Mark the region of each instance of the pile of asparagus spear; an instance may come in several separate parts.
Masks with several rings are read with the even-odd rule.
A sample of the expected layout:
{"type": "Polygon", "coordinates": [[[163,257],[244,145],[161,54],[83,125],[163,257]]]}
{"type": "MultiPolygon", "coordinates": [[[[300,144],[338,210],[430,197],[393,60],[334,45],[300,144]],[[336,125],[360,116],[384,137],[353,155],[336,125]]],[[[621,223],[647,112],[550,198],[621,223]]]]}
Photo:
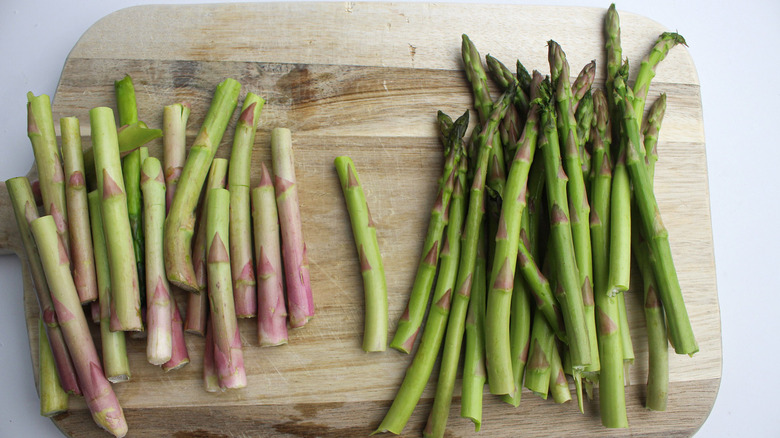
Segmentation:
{"type": "Polygon", "coordinates": [[[60,119],[61,149],[58,144],[49,96],[28,94],[28,133],[35,157],[38,180],[31,183],[27,177],[11,178],[7,183],[41,311],[40,364],[41,415],[52,416],[67,409],[68,394],[83,395],[96,423],[118,438],[129,430],[112,384],[132,379],[126,343],[146,341],[146,360],[168,372],[190,363],[184,332],[206,336],[203,381],[207,392],[243,387],[247,384],[237,318],[257,318],[258,346],[287,344],[287,328],[302,327],[314,314],[305,243],[302,233],[290,130],[276,127],[271,133],[272,174],[263,163],[258,185],[250,187],[251,156],[264,99],[248,92],[235,125],[230,160],[214,157],[238,105],[241,84],[229,78],[218,85],[204,121],[188,149],[186,130],[191,107],[177,102],[162,110],[162,129],[151,129],[139,119],[134,84],[129,76],[115,83],[118,123],[111,107],[92,108],[89,113],[91,149],[83,150],[79,120],[71,116],[60,119]],[[162,137],[162,157],[151,156],[146,143],[162,137]],[[87,316],[100,326],[99,349],[93,339],[87,316]],[[181,314],[175,296],[188,293],[185,319],[181,314]]]}
{"type": "Polygon", "coordinates": [[[629,290],[632,255],[642,275],[649,354],[646,408],[665,411],[668,389],[668,342],[678,354],[692,355],[698,351],[671,255],[670,246],[653,191],[654,166],[657,159],[656,144],[666,105],[665,94],[655,99],[644,117],[649,86],[656,67],[674,45],[686,43],[677,33],[662,33],[641,63],[632,87],[628,82],[629,66],[621,51],[619,16],[613,3],[605,15],[606,82],[594,87],[596,62],[587,64],[573,82],[563,48],[553,40],[548,42],[549,74],[529,73],[519,60],[515,73],[489,54],[484,63],[474,44],[463,34],[462,61],[473,95],[478,122],[467,139],[468,112],[455,121],[440,112],[438,118],[446,160],[413,288],[390,345],[403,353],[412,353],[433,289],[432,303],[414,356],[394,400],[376,432],[401,433],[421,397],[441,348],[441,359],[434,400],[423,436],[443,437],[462,356],[461,416],[473,420],[477,431],[481,427],[483,387],[515,407],[519,405],[523,386],[545,400],[550,393],[557,404],[571,400],[569,375],[582,413],[586,397],[593,398],[597,386],[602,425],[609,428],[628,428],[625,395],[625,371],[634,358],[623,293],[629,290]],[[491,96],[491,87],[500,90],[500,96],[491,96]]]}

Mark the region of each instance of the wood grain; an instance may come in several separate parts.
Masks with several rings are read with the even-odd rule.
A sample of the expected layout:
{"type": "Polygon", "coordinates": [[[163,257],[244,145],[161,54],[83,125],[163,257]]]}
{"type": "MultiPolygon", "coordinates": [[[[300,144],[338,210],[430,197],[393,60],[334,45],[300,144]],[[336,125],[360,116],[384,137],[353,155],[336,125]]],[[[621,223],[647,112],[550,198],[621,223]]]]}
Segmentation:
{"type": "MultiPolygon", "coordinates": [[[[361,349],[363,299],[360,272],[333,160],[337,155],[350,155],[358,166],[377,229],[388,281],[391,331],[407,300],[443,157],[434,126],[437,109],[457,116],[472,104],[460,63],[460,34],[467,33],[484,55],[490,53],[510,65],[518,58],[529,68],[547,72],[547,40],[554,39],[564,47],[574,71],[594,58],[603,66],[602,9],[498,5],[348,3],[286,3],[135,7],[110,14],[87,31],[66,60],[53,102],[54,117],[79,116],[85,143],[89,147],[89,108],[114,105],[113,82],[127,74],[134,78],[141,119],[160,127],[163,105],[187,100],[192,106],[187,137],[194,139],[217,82],[231,76],[268,101],[263,111],[252,160],[253,170],[270,158],[270,129],[280,126],[292,129],[300,194],[317,314],[309,325],[291,333],[289,346],[261,349],[257,347],[254,321],[241,321],[248,377],[246,390],[216,394],[204,393],[201,382],[202,338],[188,336],[192,364],[167,374],[145,362],[143,341],[129,341],[133,380],[114,386],[127,414],[131,436],[366,436],[379,424],[412,358],[393,351],[367,355],[361,349]]],[[[627,294],[636,359],[629,378],[629,431],[607,431],[600,426],[597,402],[588,403],[584,416],[571,404],[559,406],[526,393],[517,410],[486,394],[482,436],[548,436],[554,424],[557,436],[690,436],[701,426],[713,405],[721,377],[721,344],[700,92],[694,62],[685,48],[675,48],[659,68],[649,96],[668,93],[668,108],[660,139],[656,189],[700,352],[695,357],[671,356],[669,412],[652,414],[642,407],[647,356],[640,292],[627,294]]],[[[636,65],[664,27],[644,17],[621,12],[624,53],[636,65]]],[[[106,436],[89,421],[84,401],[73,399],[70,412],[53,420],[67,436],[106,436]]],[[[6,189],[0,184],[0,248],[20,253],[6,189]]],[[[31,345],[37,345],[37,304],[25,274],[25,308],[31,345]]],[[[434,393],[430,384],[405,433],[419,435],[434,393]]],[[[471,423],[459,418],[457,389],[447,435],[475,436],[471,423]]],[[[235,115],[217,155],[228,157],[235,115]]],[[[159,143],[152,144],[151,154],[161,156],[159,143]]]]}

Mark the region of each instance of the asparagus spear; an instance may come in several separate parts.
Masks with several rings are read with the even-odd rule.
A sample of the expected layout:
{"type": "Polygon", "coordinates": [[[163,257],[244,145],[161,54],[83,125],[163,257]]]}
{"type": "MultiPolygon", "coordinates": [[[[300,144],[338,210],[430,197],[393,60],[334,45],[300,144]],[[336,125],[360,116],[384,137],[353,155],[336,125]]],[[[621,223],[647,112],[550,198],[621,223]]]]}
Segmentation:
{"type": "Polygon", "coordinates": [[[66,200],[69,222],[69,234],[71,238],[71,257],[73,265],[73,276],[81,302],[85,303],[96,300],[98,296],[95,268],[87,201],[87,194],[79,122],[75,117],[60,118],[63,166],[66,180],[66,200]]]}
{"type": "Polygon", "coordinates": [[[111,331],[110,327],[111,309],[111,284],[110,271],[100,203],[100,195],[96,189],[88,194],[88,202],[95,259],[97,282],[99,294],[99,320],[104,371],[107,379],[113,383],[127,381],[132,377],[127,353],[125,332],[121,331],[111,331]]]}
{"type": "Polygon", "coordinates": [[[287,312],[284,296],[283,277],[279,236],[278,214],[271,174],[264,163],[261,164],[260,184],[251,191],[252,213],[254,221],[254,239],[257,263],[258,341],[259,346],[276,346],[288,343],[287,320],[287,312]]]}
{"type": "Polygon", "coordinates": [[[38,385],[40,401],[40,415],[47,417],[52,417],[67,411],[68,409],[68,395],[61,386],[53,353],[47,339],[46,328],[42,315],[39,319],[38,330],[38,385]]]}
{"type": "Polygon", "coordinates": [[[144,234],[143,213],[142,211],[143,203],[140,184],[141,176],[141,168],[142,162],[140,149],[135,149],[126,156],[122,161],[122,174],[124,181],[127,203],[128,218],[132,235],[133,249],[135,258],[136,268],[138,272],[138,286],[142,303],[146,298],[146,280],[144,254],[144,234]]]}
{"type": "Polygon", "coordinates": [[[572,94],[572,105],[576,115],[579,108],[579,105],[585,97],[590,91],[595,80],[596,66],[596,61],[594,60],[584,66],[573,83],[571,84],[572,94]]]}
{"type": "Polygon", "coordinates": [[[186,126],[190,111],[190,105],[177,103],[163,107],[163,163],[165,172],[166,190],[166,214],[170,207],[185,163],[186,155],[186,126]]]}
{"type": "Polygon", "coordinates": [[[203,371],[204,389],[208,392],[216,392],[220,390],[219,376],[216,369],[214,353],[215,347],[213,333],[213,323],[209,318],[205,332],[205,337],[203,359],[203,371]]]}
{"type": "Polygon", "coordinates": [[[51,292],[58,319],[73,359],[85,399],[96,424],[118,437],[123,437],[127,432],[127,425],[122,409],[110,384],[106,379],[81,306],[70,271],[70,265],[66,249],[58,232],[53,216],[44,216],[33,221],[31,227],[41,258],[42,263],[51,292]]]}
{"type": "Polygon", "coordinates": [[[120,126],[130,125],[139,121],[135,91],[134,85],[132,79],[128,74],[123,79],[115,81],[114,85],[117,104],[117,112],[120,126]]]}
{"type": "Polygon", "coordinates": [[[641,127],[647,97],[651,80],[654,78],[657,65],[666,57],[671,48],[679,44],[688,46],[683,36],[673,32],[663,32],[657,39],[650,52],[642,60],[633,88],[634,95],[633,106],[633,110],[638,123],[641,127]]]}
{"type": "Polygon", "coordinates": [[[163,364],[161,368],[166,372],[181,368],[190,362],[189,356],[184,335],[183,321],[176,301],[172,298],[171,303],[172,312],[171,317],[171,345],[172,343],[171,359],[167,362],[163,364]]]}
{"type": "Polygon", "coordinates": [[[252,150],[260,114],[265,101],[261,97],[249,92],[244,101],[241,114],[236,125],[229,166],[228,185],[231,196],[230,205],[230,233],[232,237],[230,247],[234,295],[237,317],[242,318],[257,316],[257,301],[252,242],[252,227],[250,205],[250,175],[252,150]]]}
{"type": "Polygon", "coordinates": [[[387,288],[382,259],[377,240],[376,228],[370,214],[358,172],[351,158],[346,156],[336,157],[334,162],[348,210],[354,238],[358,252],[364,287],[365,301],[365,316],[363,346],[363,350],[367,352],[385,351],[387,342],[387,288]]]}
{"type": "MultiPolygon", "coordinates": [[[[529,352],[532,315],[532,308],[531,299],[527,284],[522,277],[516,274],[512,294],[510,326],[510,346],[512,358],[512,366],[514,385],[514,392],[502,396],[502,400],[511,404],[515,407],[519,406],[522,394],[523,380],[529,352]]],[[[526,210],[523,217],[529,217],[526,210]]]]}
{"type": "Polygon", "coordinates": [[[283,128],[275,128],[271,134],[272,161],[275,178],[274,183],[281,230],[282,244],[282,252],[288,303],[288,308],[290,327],[299,328],[306,324],[313,315],[315,311],[310,281],[306,247],[303,235],[301,218],[293,155],[291,133],[289,129],[283,128]]]}
{"type": "Polygon", "coordinates": [[[555,347],[555,336],[545,318],[539,311],[534,313],[533,324],[531,331],[530,349],[527,366],[526,365],[525,386],[530,390],[543,399],[547,399],[550,385],[552,371],[551,366],[553,350],[555,347]]]}
{"type": "Polygon", "coordinates": [[[98,189],[101,196],[101,209],[110,265],[113,309],[116,315],[111,321],[111,330],[135,331],[143,330],[140,312],[139,280],[133,250],[132,235],[128,215],[128,209],[119,156],[113,112],[110,108],[100,107],[90,110],[90,120],[98,189]]]}
{"type": "Polygon", "coordinates": [[[486,341],[485,332],[486,305],[487,299],[487,236],[484,221],[477,248],[477,254],[474,271],[471,295],[465,322],[465,347],[462,377],[461,404],[461,417],[470,419],[478,432],[481,426],[484,387],[487,377],[485,350],[486,341]]]}
{"type": "Polygon", "coordinates": [[[6,180],[6,185],[14,211],[19,234],[21,238],[40,309],[41,316],[46,325],[48,342],[51,347],[61,384],[65,391],[72,394],[81,394],[75,369],[60,328],[49,288],[35,241],[30,229],[30,224],[39,217],[34,198],[32,186],[26,177],[17,177],[6,180]]]}
{"type": "Polygon", "coordinates": [[[549,391],[552,396],[555,403],[561,404],[571,400],[571,395],[567,379],[563,367],[561,357],[561,349],[559,345],[554,342],[550,357],[550,374],[549,391]]]}
{"type": "Polygon", "coordinates": [[[174,199],[165,222],[165,254],[166,272],[170,283],[188,291],[194,291],[198,289],[191,258],[191,247],[194,225],[194,211],[210,166],[232,114],[236,107],[241,85],[233,79],[227,79],[217,86],[211,105],[205,119],[190,151],[179,181],[174,199]]]}

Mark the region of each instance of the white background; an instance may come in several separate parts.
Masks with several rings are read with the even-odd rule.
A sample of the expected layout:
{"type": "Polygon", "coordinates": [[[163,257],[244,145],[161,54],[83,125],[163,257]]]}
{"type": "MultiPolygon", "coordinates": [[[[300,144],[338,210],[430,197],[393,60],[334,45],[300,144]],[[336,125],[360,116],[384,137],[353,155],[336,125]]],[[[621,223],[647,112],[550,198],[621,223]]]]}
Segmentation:
{"type": "MultiPolygon", "coordinates": [[[[776,312],[780,307],[778,239],[778,197],[776,164],[780,162],[780,136],[775,132],[780,122],[778,81],[780,38],[780,2],[775,0],[728,2],[655,0],[651,1],[623,0],[617,2],[618,9],[643,15],[685,35],[700,78],[703,105],[718,286],[723,330],[723,381],[713,410],[697,437],[780,437],[780,422],[775,405],[780,388],[777,375],[780,320],[776,312]]],[[[95,0],[72,2],[61,0],[1,0],[0,11],[0,181],[25,174],[34,160],[26,135],[25,92],[53,95],[66,57],[79,38],[95,21],[116,10],[141,3],[137,0],[95,0]]],[[[38,415],[39,406],[30,363],[30,354],[23,314],[20,262],[14,255],[0,256],[0,418],[0,437],[54,437],[62,435],[50,421],[38,415]]],[[[535,1],[529,3],[607,7],[608,0],[535,1]]],[[[183,1],[169,0],[165,3],[200,3],[196,0],[183,1]]]]}

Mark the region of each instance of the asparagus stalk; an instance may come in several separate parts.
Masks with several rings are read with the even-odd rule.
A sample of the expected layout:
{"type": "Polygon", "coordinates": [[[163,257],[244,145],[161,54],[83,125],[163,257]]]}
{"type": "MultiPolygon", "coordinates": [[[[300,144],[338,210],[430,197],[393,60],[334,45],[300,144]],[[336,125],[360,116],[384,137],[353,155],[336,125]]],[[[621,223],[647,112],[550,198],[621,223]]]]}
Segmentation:
{"type": "Polygon", "coordinates": [[[54,219],[50,216],[45,216],[33,221],[31,227],[41,258],[42,263],[51,292],[58,319],[73,359],[85,399],[96,424],[118,437],[123,437],[127,432],[127,425],[122,409],[110,384],[105,378],[95,346],[92,340],[88,325],[80,304],[71,273],[66,249],[58,232],[54,219]]]}
{"type": "Polygon", "coordinates": [[[279,232],[278,214],[271,174],[264,163],[261,163],[260,184],[251,191],[252,213],[254,221],[254,240],[256,252],[258,319],[258,345],[263,346],[276,346],[288,343],[287,320],[287,313],[284,295],[283,278],[279,232]]]}
{"type": "Polygon", "coordinates": [[[186,159],[186,127],[190,111],[190,105],[178,103],[163,107],[163,163],[165,172],[166,190],[166,213],[170,208],[186,159]]]}
{"type": "Polygon", "coordinates": [[[579,108],[579,105],[585,97],[590,91],[595,80],[596,66],[596,61],[594,60],[584,66],[573,83],[571,84],[572,92],[572,105],[576,115],[579,108]]]}
{"type": "Polygon", "coordinates": [[[41,195],[45,214],[53,216],[57,226],[58,234],[62,236],[65,247],[70,252],[70,243],[66,202],[64,173],[58,149],[49,95],[34,96],[30,91],[27,95],[28,100],[27,109],[28,134],[33,150],[40,186],[41,195]]]}
{"type": "Polygon", "coordinates": [[[589,89],[580,100],[575,114],[575,118],[577,122],[578,143],[580,147],[580,157],[586,192],[590,194],[590,185],[591,179],[590,177],[592,161],[592,154],[590,138],[591,128],[594,116],[593,101],[592,94],[589,89]]]}
{"type": "Polygon", "coordinates": [[[237,317],[242,318],[257,316],[257,301],[252,242],[252,227],[250,203],[250,175],[252,150],[260,114],[265,101],[261,97],[249,92],[244,101],[241,114],[236,125],[229,166],[228,185],[230,193],[230,233],[232,237],[230,247],[234,297],[237,317]]]}
{"type": "Polygon", "coordinates": [[[172,307],[172,297],[169,284],[165,275],[163,258],[163,226],[165,215],[165,183],[162,168],[157,158],[149,157],[143,163],[140,180],[143,193],[143,216],[145,248],[144,255],[147,286],[148,293],[147,298],[147,360],[154,365],[161,365],[171,360],[172,344],[171,337],[172,307]]]}
{"type": "Polygon", "coordinates": [[[227,79],[217,86],[211,105],[199,132],[191,148],[180,178],[172,204],[165,222],[165,260],[166,272],[170,283],[188,291],[197,291],[198,287],[191,258],[191,244],[194,228],[194,211],[210,166],[231,117],[236,107],[241,85],[233,79],[227,79]]]}
{"type": "Polygon", "coordinates": [[[462,377],[461,404],[461,417],[470,419],[478,432],[481,426],[484,387],[487,379],[485,348],[486,343],[485,328],[487,293],[487,235],[483,221],[482,231],[478,245],[470,300],[465,322],[465,347],[462,377]]]}
{"type": "MultiPolygon", "coordinates": [[[[446,131],[442,129],[443,142],[447,151],[442,175],[439,181],[438,195],[431,212],[425,239],[414,282],[405,311],[397,323],[396,331],[390,343],[390,347],[405,353],[411,352],[422,322],[430,296],[431,289],[436,272],[443,231],[446,224],[445,215],[449,205],[454,187],[455,170],[461,158],[462,146],[462,139],[468,124],[469,117],[467,112],[452,124],[446,131]]],[[[439,112],[438,117],[440,121],[445,118],[451,120],[444,113],[439,112]]]]}
{"type": "Polygon", "coordinates": [[[96,277],[87,201],[87,193],[79,121],[74,117],[60,118],[63,166],[66,180],[66,203],[69,221],[69,234],[71,238],[71,257],[73,265],[73,276],[81,302],[86,303],[98,299],[98,293],[96,277]]]}
{"type": "Polygon", "coordinates": [[[142,211],[143,203],[140,184],[141,178],[141,168],[142,162],[140,149],[135,149],[126,156],[122,161],[122,175],[124,180],[127,202],[128,217],[132,234],[133,250],[135,258],[136,268],[138,272],[138,285],[141,301],[146,300],[146,280],[144,254],[144,234],[143,213],[142,211]]]}
{"type": "Polygon", "coordinates": [[[275,128],[271,134],[272,161],[275,178],[274,183],[281,230],[282,250],[290,327],[297,328],[304,326],[313,315],[315,311],[310,281],[306,247],[303,234],[293,155],[291,133],[289,129],[283,128],[275,128]]]}
{"type": "Polygon", "coordinates": [[[550,374],[549,391],[552,396],[555,403],[561,404],[571,400],[571,393],[569,389],[569,385],[564,371],[560,354],[561,349],[555,342],[551,351],[550,359],[550,374]]]}
{"type": "Polygon", "coordinates": [[[189,356],[184,335],[183,321],[176,301],[172,298],[171,303],[172,314],[171,315],[171,345],[172,343],[171,359],[167,362],[163,364],[161,368],[166,372],[181,368],[190,362],[189,356]]]}
{"type": "Polygon", "coordinates": [[[610,223],[610,251],[609,288],[607,292],[611,295],[615,295],[624,291],[628,290],[630,281],[630,268],[631,246],[630,236],[631,224],[631,197],[629,177],[626,165],[625,141],[620,139],[620,147],[613,174],[611,194],[610,223]]]}
{"type": "Polygon", "coordinates": [[[645,105],[648,94],[650,83],[654,77],[657,66],[667,55],[671,48],[679,44],[688,46],[683,36],[673,32],[663,32],[657,39],[650,52],[642,59],[633,88],[634,96],[633,109],[638,125],[642,124],[645,105]]]}
{"type": "Polygon", "coordinates": [[[214,353],[215,351],[215,347],[213,333],[213,323],[209,319],[205,331],[205,338],[203,358],[203,371],[204,389],[208,392],[216,392],[220,390],[219,376],[216,369],[214,353]]]}
{"type": "Polygon", "coordinates": [[[229,212],[230,193],[225,189],[217,188],[211,190],[208,195],[207,212],[207,262],[210,306],[214,332],[214,358],[221,389],[235,389],[245,387],[247,383],[243,360],[243,353],[234,304],[228,247],[229,243],[229,212]]]}
{"type": "Polygon", "coordinates": [[[120,126],[130,125],[139,121],[138,115],[137,104],[134,85],[132,79],[128,74],[123,79],[116,81],[114,85],[117,104],[117,112],[120,126]]]}
{"type": "Polygon", "coordinates": [[[47,417],[53,417],[68,410],[68,395],[60,384],[56,363],[47,338],[46,329],[42,315],[39,319],[38,330],[38,383],[40,402],[40,415],[47,417]]]}
{"type": "Polygon", "coordinates": [[[131,372],[127,353],[125,332],[121,331],[111,331],[110,327],[111,309],[111,287],[110,268],[109,264],[101,210],[100,195],[96,189],[88,194],[88,202],[95,259],[96,272],[99,295],[98,299],[99,307],[99,321],[104,372],[107,379],[113,383],[131,380],[131,372]]]}
{"type": "Polygon", "coordinates": [[[140,312],[139,280],[133,251],[132,234],[128,216],[128,209],[117,142],[113,111],[105,106],[90,110],[91,132],[97,178],[97,185],[101,198],[101,209],[110,266],[113,310],[117,316],[111,320],[111,330],[135,331],[143,330],[140,312]]]}
{"type": "Polygon", "coordinates": [[[60,328],[49,288],[35,241],[30,229],[30,224],[39,217],[34,198],[32,186],[26,177],[16,177],[5,181],[10,197],[19,233],[21,238],[40,309],[41,316],[45,323],[48,341],[54,356],[61,385],[66,392],[73,394],[81,394],[75,369],[60,328]]]}
{"type": "MultiPolygon", "coordinates": [[[[522,277],[516,274],[512,294],[510,326],[510,335],[514,388],[513,392],[502,396],[502,400],[511,404],[515,407],[519,406],[522,394],[523,380],[529,352],[532,315],[532,306],[527,284],[522,277]]],[[[526,210],[523,217],[529,217],[526,210]]]]}
{"type": "Polygon", "coordinates": [[[547,399],[548,396],[552,370],[551,368],[552,356],[552,352],[555,347],[555,336],[545,318],[539,311],[534,313],[533,324],[531,331],[530,350],[528,361],[526,368],[525,383],[526,388],[527,388],[543,399],[547,399]]]}
{"type": "Polygon", "coordinates": [[[358,252],[364,287],[365,301],[365,319],[363,343],[363,350],[367,352],[385,351],[387,342],[387,287],[381,254],[378,244],[375,224],[371,218],[359,175],[353,161],[347,156],[336,157],[334,163],[345,199],[355,241],[358,252]]]}
{"type": "Polygon", "coordinates": [[[629,384],[629,368],[634,362],[635,358],[628,319],[627,316],[627,309],[625,299],[625,295],[621,293],[616,296],[618,305],[618,321],[620,328],[620,337],[622,346],[624,369],[624,373],[626,384],[629,384]]]}
{"type": "Polygon", "coordinates": [[[659,132],[666,110],[666,94],[661,94],[658,99],[654,102],[649,111],[648,116],[643,122],[643,134],[644,148],[646,152],[646,159],[650,180],[653,181],[654,177],[655,164],[658,158],[657,145],[659,132]]]}

